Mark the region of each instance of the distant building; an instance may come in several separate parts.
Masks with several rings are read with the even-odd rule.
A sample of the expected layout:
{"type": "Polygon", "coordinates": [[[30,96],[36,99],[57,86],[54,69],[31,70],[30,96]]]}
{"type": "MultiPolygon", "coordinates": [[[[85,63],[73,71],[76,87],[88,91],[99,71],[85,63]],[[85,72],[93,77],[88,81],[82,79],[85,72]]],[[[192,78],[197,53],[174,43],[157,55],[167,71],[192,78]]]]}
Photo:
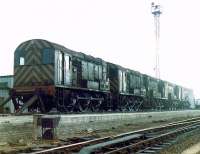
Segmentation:
{"type": "MultiPolygon", "coordinates": [[[[3,101],[9,97],[9,92],[12,87],[13,89],[13,76],[11,75],[7,75],[9,76],[0,76],[0,102],[2,102],[3,101]]],[[[8,103],[3,106],[4,107],[0,109],[0,112],[9,112],[13,113],[14,111],[14,106],[12,102],[13,101],[9,101],[8,103]]]]}

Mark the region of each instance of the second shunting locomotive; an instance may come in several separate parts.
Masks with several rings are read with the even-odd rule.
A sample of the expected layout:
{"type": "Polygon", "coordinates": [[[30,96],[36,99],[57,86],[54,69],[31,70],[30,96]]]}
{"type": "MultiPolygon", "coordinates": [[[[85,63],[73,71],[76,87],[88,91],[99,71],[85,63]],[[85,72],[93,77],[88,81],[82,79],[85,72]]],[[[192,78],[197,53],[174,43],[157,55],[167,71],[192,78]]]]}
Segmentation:
{"type": "Polygon", "coordinates": [[[22,112],[26,109],[30,111],[40,110],[42,112],[48,112],[54,108],[61,112],[89,112],[112,111],[133,111],[154,110],[158,109],[163,110],[169,110],[189,108],[191,102],[193,98],[193,91],[169,82],[157,79],[139,72],[122,67],[118,65],[107,62],[101,59],[90,56],[80,52],[73,51],[55,43],[39,39],[33,39],[25,42],[19,45],[15,51],[14,60],[14,87],[11,93],[11,99],[12,99],[17,112],[22,112]]]}

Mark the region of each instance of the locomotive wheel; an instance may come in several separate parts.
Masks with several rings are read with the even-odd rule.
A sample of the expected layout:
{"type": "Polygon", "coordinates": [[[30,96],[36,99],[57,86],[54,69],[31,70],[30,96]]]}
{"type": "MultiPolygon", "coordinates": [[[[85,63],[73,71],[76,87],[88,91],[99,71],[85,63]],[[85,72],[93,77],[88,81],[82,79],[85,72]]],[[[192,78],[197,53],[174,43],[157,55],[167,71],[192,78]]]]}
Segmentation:
{"type": "Polygon", "coordinates": [[[71,98],[70,101],[69,105],[67,106],[67,110],[70,112],[76,112],[77,100],[76,98],[71,98]]]}
{"type": "MultiPolygon", "coordinates": [[[[56,107],[59,112],[67,112],[67,110],[65,106],[64,107],[64,103],[62,99],[57,99],[56,102],[56,107]]],[[[52,106],[52,108],[53,108],[53,107],[52,106]]]]}
{"type": "Polygon", "coordinates": [[[79,100],[79,112],[91,112],[92,110],[91,105],[91,101],[89,100],[83,101],[79,100]]]}
{"type": "Polygon", "coordinates": [[[122,104],[121,109],[123,112],[128,111],[130,112],[135,110],[134,109],[135,104],[133,103],[135,103],[133,99],[129,98],[125,98],[123,101],[123,106],[122,104]]]}
{"type": "Polygon", "coordinates": [[[67,109],[64,107],[66,106],[63,106],[59,105],[58,107],[57,105],[57,110],[60,112],[64,112],[62,113],[67,112],[67,109]]]}
{"type": "Polygon", "coordinates": [[[127,102],[127,104],[125,106],[125,111],[130,111],[128,112],[134,111],[134,105],[131,101],[131,103],[127,102]]]}
{"type": "Polygon", "coordinates": [[[101,109],[102,101],[95,101],[93,102],[91,108],[92,106],[92,111],[95,112],[99,112],[101,109]]]}

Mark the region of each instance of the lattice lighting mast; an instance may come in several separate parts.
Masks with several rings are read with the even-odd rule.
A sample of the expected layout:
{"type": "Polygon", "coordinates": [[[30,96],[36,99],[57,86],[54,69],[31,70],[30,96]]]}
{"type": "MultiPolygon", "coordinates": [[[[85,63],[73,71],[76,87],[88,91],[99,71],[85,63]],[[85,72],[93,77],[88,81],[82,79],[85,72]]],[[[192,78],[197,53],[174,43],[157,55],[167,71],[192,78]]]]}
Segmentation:
{"type": "Polygon", "coordinates": [[[155,46],[156,58],[156,62],[154,70],[155,70],[155,74],[156,78],[160,79],[160,71],[159,56],[159,46],[160,30],[160,16],[162,12],[161,13],[161,8],[159,4],[155,4],[153,1],[151,4],[151,13],[152,13],[154,17],[155,31],[155,43],[156,41],[155,46]]]}

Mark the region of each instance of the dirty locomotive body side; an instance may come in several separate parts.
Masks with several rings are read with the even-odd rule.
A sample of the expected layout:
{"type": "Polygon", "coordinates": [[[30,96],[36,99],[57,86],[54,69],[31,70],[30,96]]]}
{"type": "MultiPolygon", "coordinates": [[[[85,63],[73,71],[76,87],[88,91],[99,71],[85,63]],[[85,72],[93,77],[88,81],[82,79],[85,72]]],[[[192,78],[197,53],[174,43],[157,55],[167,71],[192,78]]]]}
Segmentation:
{"type": "Polygon", "coordinates": [[[14,78],[14,88],[12,92],[12,97],[16,110],[28,108],[29,110],[34,110],[39,108],[42,112],[47,112],[54,108],[64,112],[69,111],[79,111],[81,112],[87,110],[95,111],[108,108],[108,104],[109,92],[109,85],[107,75],[107,63],[100,59],[95,58],[91,56],[88,56],[82,53],[75,52],[64,47],[44,40],[31,40],[21,44],[15,51],[14,78]]]}
{"type": "Polygon", "coordinates": [[[14,87],[11,93],[11,97],[13,101],[16,111],[22,112],[24,110],[32,111],[39,110],[43,112],[48,112],[54,108],[62,112],[88,112],[111,111],[132,111],[161,109],[168,110],[189,108],[190,102],[193,98],[193,94],[192,90],[184,88],[168,82],[160,80],[154,78],[126,68],[110,63],[106,62],[101,59],[86,55],[82,53],[70,50],[60,45],[46,41],[46,40],[35,39],[23,43],[15,50],[14,77],[14,87]]]}
{"type": "Polygon", "coordinates": [[[114,64],[108,63],[109,77],[110,83],[111,99],[114,110],[129,111],[139,111],[162,110],[169,110],[190,109],[190,103],[192,103],[194,99],[192,90],[164,81],[132,70],[124,68],[120,66],[114,64]]]}

